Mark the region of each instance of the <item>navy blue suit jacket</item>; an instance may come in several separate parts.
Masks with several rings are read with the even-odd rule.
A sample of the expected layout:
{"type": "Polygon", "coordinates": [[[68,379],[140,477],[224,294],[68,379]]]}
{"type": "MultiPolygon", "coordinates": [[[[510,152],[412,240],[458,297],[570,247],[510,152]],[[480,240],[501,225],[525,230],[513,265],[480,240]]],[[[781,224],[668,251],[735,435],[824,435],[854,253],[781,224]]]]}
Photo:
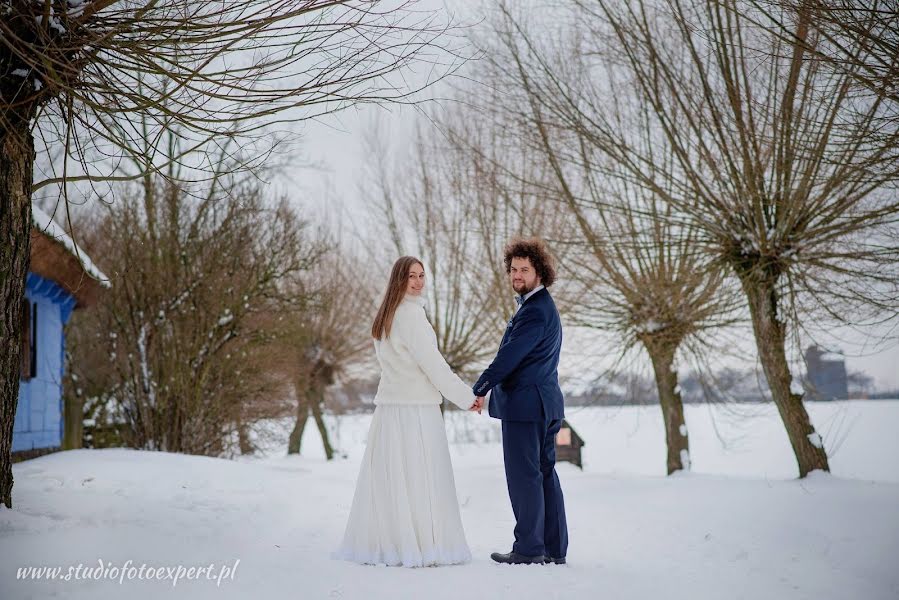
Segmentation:
{"type": "Polygon", "coordinates": [[[535,293],[524,302],[508,324],[496,357],[472,388],[476,396],[484,396],[492,390],[488,411],[490,416],[504,420],[517,421],[539,421],[564,418],[564,402],[558,379],[558,367],[562,338],[562,330],[559,314],[548,290],[544,288],[535,293]]]}

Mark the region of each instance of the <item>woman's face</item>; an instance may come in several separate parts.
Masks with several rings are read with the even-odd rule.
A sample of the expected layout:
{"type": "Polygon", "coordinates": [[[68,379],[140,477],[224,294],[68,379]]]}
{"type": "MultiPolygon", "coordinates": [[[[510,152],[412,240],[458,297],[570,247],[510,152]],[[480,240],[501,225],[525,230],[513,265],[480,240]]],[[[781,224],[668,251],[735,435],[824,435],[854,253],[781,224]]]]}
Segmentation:
{"type": "Polygon", "coordinates": [[[421,295],[425,284],[425,278],[424,269],[417,263],[413,263],[408,274],[406,293],[410,295],[417,296],[421,295]]]}

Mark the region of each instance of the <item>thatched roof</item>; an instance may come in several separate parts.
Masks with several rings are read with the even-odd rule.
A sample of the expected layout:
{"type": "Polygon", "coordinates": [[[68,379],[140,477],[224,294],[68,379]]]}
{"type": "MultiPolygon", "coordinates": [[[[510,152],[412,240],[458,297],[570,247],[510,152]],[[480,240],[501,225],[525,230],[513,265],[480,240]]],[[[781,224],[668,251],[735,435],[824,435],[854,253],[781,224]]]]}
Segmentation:
{"type": "Polygon", "coordinates": [[[30,271],[55,282],[73,295],[76,300],[76,307],[92,306],[97,300],[101,289],[110,287],[109,279],[97,268],[86,254],[79,248],[68,234],[48,215],[36,205],[32,203],[33,227],[31,233],[30,271]]]}

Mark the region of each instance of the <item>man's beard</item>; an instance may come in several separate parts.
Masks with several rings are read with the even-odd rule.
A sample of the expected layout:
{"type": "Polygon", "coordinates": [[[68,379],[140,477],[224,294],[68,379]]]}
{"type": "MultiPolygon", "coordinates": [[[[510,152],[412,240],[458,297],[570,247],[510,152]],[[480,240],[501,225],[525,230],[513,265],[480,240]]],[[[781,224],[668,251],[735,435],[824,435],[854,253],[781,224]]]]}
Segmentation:
{"type": "Polygon", "coordinates": [[[513,288],[520,296],[524,296],[532,291],[537,287],[536,280],[533,285],[529,287],[524,282],[521,290],[515,290],[515,287],[513,283],[513,288]]]}

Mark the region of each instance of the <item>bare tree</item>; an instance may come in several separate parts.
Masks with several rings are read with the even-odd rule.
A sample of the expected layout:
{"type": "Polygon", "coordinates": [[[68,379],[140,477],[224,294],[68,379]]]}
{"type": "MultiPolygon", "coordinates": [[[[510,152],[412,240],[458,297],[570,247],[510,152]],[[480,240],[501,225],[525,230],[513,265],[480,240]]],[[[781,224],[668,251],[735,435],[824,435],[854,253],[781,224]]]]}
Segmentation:
{"type": "Polygon", "coordinates": [[[301,280],[300,294],[312,298],[308,308],[296,318],[289,328],[290,347],[293,353],[292,378],[297,401],[296,422],[288,441],[288,454],[300,453],[302,437],[310,413],[318,428],[328,461],[333,458],[334,452],[323,415],[328,387],[346,380],[352,373],[352,366],[366,362],[366,357],[373,349],[370,332],[371,320],[376,309],[374,291],[371,281],[372,276],[367,260],[342,240],[328,242],[329,249],[320,262],[301,280]]]}
{"type": "Polygon", "coordinates": [[[282,321],[305,310],[307,298],[287,289],[286,282],[297,277],[319,260],[321,251],[285,201],[271,203],[264,197],[256,180],[234,177],[223,157],[222,174],[211,182],[206,199],[197,204],[172,181],[154,177],[132,188],[83,227],[89,232],[87,247],[118,280],[102,303],[80,320],[69,334],[73,373],[79,385],[70,387],[74,402],[87,402],[87,412],[114,434],[106,442],[139,448],[219,456],[230,453],[235,434],[243,452],[250,450],[249,427],[259,419],[274,416],[283,410],[273,391],[278,387],[279,357],[275,343],[282,334],[282,321]]]}
{"type": "MultiPolygon", "coordinates": [[[[796,457],[801,478],[814,469],[828,469],[827,455],[802,403],[803,392],[790,373],[787,352],[791,334],[796,340],[805,320],[830,318],[842,323],[869,324],[895,317],[899,285],[896,229],[899,200],[887,191],[899,175],[898,130],[882,130],[883,116],[893,109],[884,96],[863,95],[848,68],[836,70],[805,48],[825,43],[807,11],[789,14],[795,44],[755,24],[760,18],[749,2],[702,0],[619,3],[584,0],[570,14],[583,25],[580,51],[591,68],[589,95],[537,64],[543,89],[554,91],[541,107],[583,134],[634,183],[670,205],[678,223],[686,217],[700,235],[693,243],[738,279],[751,316],[759,359],[796,457]],[[609,80],[627,83],[627,87],[613,86],[617,99],[600,89],[609,80]],[[631,125],[645,115],[651,119],[652,133],[631,125]]],[[[863,40],[855,40],[851,51],[862,58],[871,51],[863,40]]]]}
{"type": "MultiPolygon", "coordinates": [[[[59,186],[61,198],[68,199],[68,183],[103,180],[139,180],[154,172],[164,174],[167,165],[180,164],[190,152],[215,146],[225,139],[239,140],[241,146],[268,142],[262,128],[276,122],[310,118],[360,102],[406,101],[414,91],[396,75],[414,63],[428,62],[437,78],[453,68],[458,58],[451,47],[440,48],[448,27],[432,13],[416,11],[409,0],[252,0],[230,4],[173,0],[127,1],[11,0],[0,5],[0,235],[9,242],[0,246],[0,294],[4,307],[0,331],[0,502],[11,507],[11,436],[18,395],[17,369],[21,334],[18,318],[29,261],[31,193],[45,186],[59,186]],[[52,139],[42,141],[53,158],[54,174],[35,183],[35,125],[52,139]],[[147,141],[158,151],[149,157],[142,155],[143,144],[137,143],[138,169],[114,173],[114,160],[134,155],[135,140],[147,141]],[[166,147],[155,144],[162,132],[177,126],[181,143],[166,147]]],[[[191,178],[208,166],[199,162],[191,178]]]]}
{"type": "MultiPolygon", "coordinates": [[[[571,302],[566,313],[574,324],[590,328],[608,338],[622,361],[633,349],[642,347],[650,358],[666,431],[668,473],[690,468],[689,442],[675,360],[680,353],[701,357],[714,342],[714,334],[735,320],[735,293],[711,258],[692,247],[701,233],[653,191],[635,184],[627,171],[608,159],[588,134],[590,122],[570,123],[567,114],[558,114],[556,107],[565,105],[566,97],[556,98],[559,85],[589,95],[590,70],[580,54],[574,31],[561,43],[555,44],[526,29],[510,9],[502,5],[482,48],[487,65],[481,78],[494,82],[503,90],[503,100],[487,106],[495,127],[510,131],[519,144],[531,148],[529,164],[518,165],[517,178],[570,218],[567,265],[580,302],[571,302]],[[534,179],[532,175],[546,172],[551,176],[534,179]],[[547,78],[558,85],[546,86],[547,78]]],[[[630,125],[648,136],[652,131],[645,116],[630,125]]],[[[657,161],[671,161],[670,157],[658,156],[657,161]]]]}

